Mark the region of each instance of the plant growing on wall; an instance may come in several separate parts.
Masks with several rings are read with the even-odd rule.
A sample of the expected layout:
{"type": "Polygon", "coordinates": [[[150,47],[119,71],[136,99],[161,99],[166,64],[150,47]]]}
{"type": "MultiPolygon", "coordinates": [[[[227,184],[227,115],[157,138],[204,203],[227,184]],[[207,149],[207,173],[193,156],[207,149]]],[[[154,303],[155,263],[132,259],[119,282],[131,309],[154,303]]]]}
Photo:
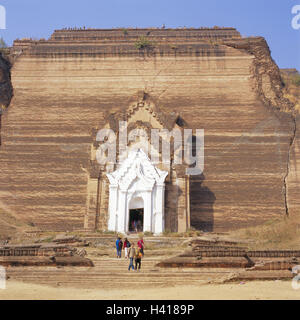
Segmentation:
{"type": "Polygon", "coordinates": [[[293,77],[292,81],[294,85],[299,86],[300,86],[300,75],[297,75],[293,77]]]}
{"type": "Polygon", "coordinates": [[[4,57],[5,59],[9,59],[7,57],[9,54],[10,49],[8,47],[6,43],[2,37],[0,39],[0,55],[1,53],[3,58],[4,57]]]}
{"type": "Polygon", "coordinates": [[[136,44],[134,44],[136,48],[140,50],[143,49],[149,49],[153,47],[153,43],[150,40],[143,36],[142,36],[134,43],[136,44]]]}
{"type": "Polygon", "coordinates": [[[3,38],[1,36],[0,41],[0,49],[7,48],[7,45],[3,38]]]}

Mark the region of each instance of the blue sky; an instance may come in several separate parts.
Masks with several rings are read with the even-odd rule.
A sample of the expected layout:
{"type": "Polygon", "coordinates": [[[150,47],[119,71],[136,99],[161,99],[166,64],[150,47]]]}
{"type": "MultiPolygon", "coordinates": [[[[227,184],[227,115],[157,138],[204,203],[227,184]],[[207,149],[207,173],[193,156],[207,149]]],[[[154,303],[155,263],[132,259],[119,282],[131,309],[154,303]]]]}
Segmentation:
{"type": "Polygon", "coordinates": [[[164,24],[168,27],[199,27],[203,26],[212,27],[216,25],[237,28],[243,36],[264,36],[268,42],[274,59],[281,68],[295,67],[300,71],[300,30],[294,30],[291,25],[292,15],[292,7],[300,4],[300,0],[204,0],[87,0],[83,1],[71,0],[0,0],[0,5],[5,6],[7,13],[7,30],[0,30],[0,34],[8,44],[12,44],[14,39],[26,37],[39,38],[49,38],[53,30],[65,27],[79,27],[83,26],[97,28],[128,27],[159,27],[164,24]]]}

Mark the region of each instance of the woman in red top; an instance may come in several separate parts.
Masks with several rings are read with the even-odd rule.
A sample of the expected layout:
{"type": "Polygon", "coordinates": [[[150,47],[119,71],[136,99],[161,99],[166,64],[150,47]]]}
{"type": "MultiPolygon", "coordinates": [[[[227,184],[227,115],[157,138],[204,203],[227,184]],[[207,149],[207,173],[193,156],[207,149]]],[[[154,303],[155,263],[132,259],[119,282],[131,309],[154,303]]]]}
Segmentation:
{"type": "Polygon", "coordinates": [[[130,243],[127,238],[125,238],[123,246],[125,253],[125,259],[129,258],[128,257],[128,250],[130,246],[130,243]]]}
{"type": "Polygon", "coordinates": [[[140,250],[140,251],[144,257],[144,243],[143,238],[139,238],[141,239],[137,242],[138,247],[140,250]]]}

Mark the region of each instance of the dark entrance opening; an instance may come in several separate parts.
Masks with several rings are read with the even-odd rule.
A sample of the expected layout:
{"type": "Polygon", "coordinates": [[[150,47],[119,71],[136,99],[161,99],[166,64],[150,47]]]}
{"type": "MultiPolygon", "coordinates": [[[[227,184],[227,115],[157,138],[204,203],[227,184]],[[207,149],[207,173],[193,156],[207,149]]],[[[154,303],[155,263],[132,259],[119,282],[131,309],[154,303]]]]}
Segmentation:
{"type": "Polygon", "coordinates": [[[129,231],[132,232],[142,232],[143,230],[143,217],[144,209],[142,208],[138,208],[140,209],[131,209],[129,212],[129,231]]]}

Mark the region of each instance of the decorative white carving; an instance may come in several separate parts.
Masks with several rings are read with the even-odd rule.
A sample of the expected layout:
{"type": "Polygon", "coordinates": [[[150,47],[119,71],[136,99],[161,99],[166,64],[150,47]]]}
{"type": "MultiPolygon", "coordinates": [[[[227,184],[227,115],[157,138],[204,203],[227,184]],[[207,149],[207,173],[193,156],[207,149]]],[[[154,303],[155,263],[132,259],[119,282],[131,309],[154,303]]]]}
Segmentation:
{"type": "Polygon", "coordinates": [[[141,149],[130,151],[128,156],[116,171],[107,174],[110,183],[109,206],[109,219],[108,230],[127,233],[129,228],[129,217],[130,201],[134,202],[136,198],[142,198],[144,207],[144,222],[143,231],[148,231],[157,234],[164,232],[164,182],[168,172],[160,170],[153,165],[145,152],[141,149]]]}

